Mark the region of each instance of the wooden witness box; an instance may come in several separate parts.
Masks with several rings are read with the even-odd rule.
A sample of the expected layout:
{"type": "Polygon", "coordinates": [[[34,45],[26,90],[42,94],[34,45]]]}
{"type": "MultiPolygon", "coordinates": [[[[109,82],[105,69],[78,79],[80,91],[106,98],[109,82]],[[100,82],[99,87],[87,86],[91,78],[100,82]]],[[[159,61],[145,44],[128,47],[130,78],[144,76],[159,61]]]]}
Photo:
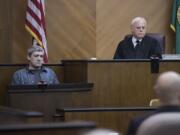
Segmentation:
{"type": "Polygon", "coordinates": [[[53,116],[55,113],[56,108],[67,107],[73,107],[71,106],[78,107],[80,106],[85,107],[90,106],[89,98],[90,92],[94,84],[90,83],[67,83],[69,84],[51,85],[27,85],[9,86],[8,89],[8,105],[15,108],[18,108],[26,110],[35,110],[43,113],[45,117],[45,120],[49,121],[53,121],[53,116]]]}

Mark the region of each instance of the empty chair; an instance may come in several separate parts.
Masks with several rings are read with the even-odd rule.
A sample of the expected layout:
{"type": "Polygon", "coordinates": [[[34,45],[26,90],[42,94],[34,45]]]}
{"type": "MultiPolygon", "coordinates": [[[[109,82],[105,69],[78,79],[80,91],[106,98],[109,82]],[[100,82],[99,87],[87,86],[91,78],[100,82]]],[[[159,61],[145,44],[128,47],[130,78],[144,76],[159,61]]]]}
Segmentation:
{"type": "Polygon", "coordinates": [[[174,112],[172,113],[161,113],[154,115],[153,115],[144,121],[138,129],[137,134],[135,135],[180,135],[180,113],[176,112],[174,114],[174,112]]]}

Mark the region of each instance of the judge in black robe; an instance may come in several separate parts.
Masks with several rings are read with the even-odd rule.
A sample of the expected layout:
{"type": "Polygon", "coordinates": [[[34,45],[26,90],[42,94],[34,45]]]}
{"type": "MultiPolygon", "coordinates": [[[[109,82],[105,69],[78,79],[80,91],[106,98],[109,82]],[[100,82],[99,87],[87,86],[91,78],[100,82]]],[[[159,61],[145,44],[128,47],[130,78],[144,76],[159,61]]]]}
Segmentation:
{"type": "Polygon", "coordinates": [[[114,58],[115,59],[143,59],[158,58],[162,58],[161,53],[162,55],[162,50],[159,43],[156,39],[153,38],[148,36],[146,33],[147,26],[147,22],[145,18],[141,17],[136,17],[132,20],[131,24],[131,28],[132,36],[126,36],[119,44],[115,53],[114,58]]]}
{"type": "Polygon", "coordinates": [[[147,35],[143,37],[139,44],[134,47],[132,40],[132,36],[128,36],[124,38],[125,39],[121,41],[118,46],[114,56],[114,59],[149,59],[153,57],[163,58],[162,57],[162,50],[158,41],[155,39],[147,35]]]}

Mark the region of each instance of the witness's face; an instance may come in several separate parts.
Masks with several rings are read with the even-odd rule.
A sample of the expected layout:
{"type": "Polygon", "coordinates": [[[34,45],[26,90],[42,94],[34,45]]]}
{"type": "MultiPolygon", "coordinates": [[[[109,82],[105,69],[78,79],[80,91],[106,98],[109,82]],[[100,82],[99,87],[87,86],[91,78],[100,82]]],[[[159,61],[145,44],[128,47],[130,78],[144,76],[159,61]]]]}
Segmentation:
{"type": "Polygon", "coordinates": [[[40,51],[35,51],[37,52],[33,52],[30,57],[29,55],[28,58],[28,59],[30,63],[29,64],[32,69],[36,69],[41,68],[41,67],[44,62],[43,58],[44,54],[44,52],[40,51]]]}
{"type": "Polygon", "coordinates": [[[145,20],[139,20],[135,22],[134,21],[134,25],[133,23],[131,27],[132,33],[136,38],[141,39],[145,36],[146,32],[146,24],[145,20]]]}

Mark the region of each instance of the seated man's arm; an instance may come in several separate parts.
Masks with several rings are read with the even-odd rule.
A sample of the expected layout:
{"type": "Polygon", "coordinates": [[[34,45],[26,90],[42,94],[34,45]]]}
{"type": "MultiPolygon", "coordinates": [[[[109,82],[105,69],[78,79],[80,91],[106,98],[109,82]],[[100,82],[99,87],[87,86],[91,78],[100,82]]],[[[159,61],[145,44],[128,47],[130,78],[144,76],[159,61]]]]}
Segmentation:
{"type": "Polygon", "coordinates": [[[51,79],[51,82],[48,83],[52,84],[59,84],[59,81],[55,73],[52,69],[49,69],[49,75],[51,79]]]}
{"type": "Polygon", "coordinates": [[[16,71],[13,75],[11,82],[11,85],[19,85],[20,84],[19,75],[16,71]]]}
{"type": "Polygon", "coordinates": [[[53,83],[55,84],[59,84],[59,80],[57,78],[56,74],[54,72],[54,78],[53,83]]]}

